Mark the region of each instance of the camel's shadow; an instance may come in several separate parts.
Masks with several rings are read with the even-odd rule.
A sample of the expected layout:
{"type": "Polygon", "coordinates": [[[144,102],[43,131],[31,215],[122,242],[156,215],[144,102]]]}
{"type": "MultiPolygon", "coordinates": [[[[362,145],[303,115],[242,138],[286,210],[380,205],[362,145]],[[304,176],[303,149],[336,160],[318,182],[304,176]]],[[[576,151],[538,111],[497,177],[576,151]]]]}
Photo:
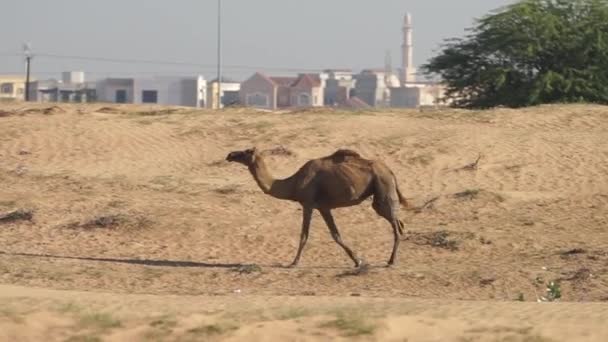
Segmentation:
{"type": "Polygon", "coordinates": [[[367,274],[370,269],[381,269],[386,266],[374,266],[366,264],[361,269],[354,269],[351,267],[327,266],[300,266],[296,268],[291,268],[288,266],[277,263],[269,264],[247,263],[221,263],[173,260],[138,259],[132,258],[115,258],[70,256],[62,255],[13,252],[0,251],[0,255],[25,257],[32,258],[41,258],[97,262],[125,264],[162,267],[183,268],[202,268],[233,269],[237,270],[255,266],[266,268],[289,270],[311,270],[315,269],[336,270],[347,270],[337,276],[341,277],[367,274]]]}
{"type": "MultiPolygon", "coordinates": [[[[235,263],[222,263],[200,262],[189,261],[169,260],[137,259],[106,258],[100,257],[83,257],[45,254],[23,253],[12,253],[0,251],[0,255],[19,256],[25,257],[58,259],[73,260],[89,261],[113,263],[119,263],[135,265],[158,266],[164,267],[187,268],[239,268],[248,266],[252,266],[255,264],[235,263]]],[[[273,267],[269,265],[263,265],[266,267],[273,267]]]]}

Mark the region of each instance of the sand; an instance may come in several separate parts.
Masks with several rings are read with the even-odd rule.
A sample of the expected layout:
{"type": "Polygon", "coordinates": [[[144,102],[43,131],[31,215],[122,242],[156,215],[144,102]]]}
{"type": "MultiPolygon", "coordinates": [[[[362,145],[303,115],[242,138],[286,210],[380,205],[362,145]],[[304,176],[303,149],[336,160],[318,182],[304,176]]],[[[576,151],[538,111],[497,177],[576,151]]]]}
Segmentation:
{"type": "Polygon", "coordinates": [[[324,109],[272,112],[238,109],[215,112],[176,107],[98,105],[35,105],[19,103],[0,105],[0,216],[19,210],[32,213],[32,219],[0,220],[0,308],[0,340],[124,340],[333,340],[340,339],[432,341],[607,341],[608,284],[608,107],[588,105],[545,106],[516,110],[463,111],[453,109],[345,112],[324,109]],[[385,268],[392,244],[391,226],[375,215],[370,202],[333,212],[345,241],[372,266],[365,274],[355,274],[347,256],[332,240],[318,213],[314,213],[310,239],[298,269],[285,269],[296,253],[302,213],[297,204],[264,196],[244,167],[223,161],[228,152],[253,146],[266,150],[282,146],[294,155],[269,155],[267,163],[276,177],[287,177],[308,159],[324,156],[344,147],[356,150],[365,157],[382,159],[396,174],[402,191],[418,210],[400,212],[406,227],[396,267],[385,268]],[[560,283],[560,302],[541,302],[551,281],[560,283]]]}

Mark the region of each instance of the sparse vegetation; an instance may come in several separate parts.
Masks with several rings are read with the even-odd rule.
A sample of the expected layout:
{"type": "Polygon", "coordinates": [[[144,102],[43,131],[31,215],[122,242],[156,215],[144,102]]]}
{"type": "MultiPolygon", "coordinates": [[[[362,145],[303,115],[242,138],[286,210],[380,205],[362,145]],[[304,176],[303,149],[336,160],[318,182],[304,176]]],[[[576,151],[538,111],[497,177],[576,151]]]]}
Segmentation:
{"type": "Polygon", "coordinates": [[[65,340],[65,342],[100,342],[103,340],[99,337],[94,335],[74,335],[76,336],[72,336],[65,340]]]}
{"type": "Polygon", "coordinates": [[[181,110],[177,109],[167,108],[169,109],[164,109],[145,111],[140,111],[129,113],[127,113],[131,115],[144,116],[159,116],[173,114],[179,113],[180,111],[181,110]]]}
{"type": "Polygon", "coordinates": [[[375,332],[377,327],[372,323],[369,322],[361,316],[354,314],[339,313],[336,318],[327,322],[320,324],[320,328],[328,328],[337,329],[341,331],[345,336],[351,337],[365,335],[371,335],[375,332]]]}
{"type": "Polygon", "coordinates": [[[119,227],[126,228],[134,228],[139,229],[144,228],[150,225],[153,222],[141,215],[134,215],[132,216],[124,214],[101,214],[83,222],[73,222],[68,224],[66,228],[73,229],[83,229],[87,230],[98,229],[114,229],[119,227]]]}
{"type": "Polygon", "coordinates": [[[278,146],[273,148],[262,151],[263,156],[264,155],[283,156],[294,156],[295,154],[294,152],[287,148],[283,146],[278,146]]]}
{"type": "Polygon", "coordinates": [[[238,330],[238,326],[232,324],[222,323],[216,323],[214,324],[208,324],[204,325],[194,328],[188,330],[188,334],[199,335],[222,335],[233,331],[238,330]]]}
{"type": "Polygon", "coordinates": [[[454,194],[453,196],[458,199],[463,199],[472,200],[476,198],[479,195],[480,191],[479,189],[467,189],[467,190],[460,192],[454,194]]]}
{"type": "Polygon", "coordinates": [[[154,320],[149,323],[151,329],[145,333],[146,339],[160,341],[164,340],[165,338],[173,332],[173,330],[178,324],[176,320],[172,318],[167,316],[163,316],[154,320]]]}
{"type": "Polygon", "coordinates": [[[99,331],[104,331],[115,328],[121,327],[122,323],[117,319],[113,317],[107,313],[87,313],[79,317],[79,324],[81,328],[87,329],[91,329],[99,331]]]}
{"type": "Polygon", "coordinates": [[[451,232],[444,230],[440,230],[428,233],[409,233],[405,240],[409,240],[416,244],[421,245],[428,245],[434,247],[446,249],[450,251],[454,251],[459,250],[460,240],[465,239],[473,239],[475,234],[469,233],[458,233],[451,232]],[[457,236],[460,235],[459,239],[454,238],[453,236],[457,236]]]}
{"type": "Polygon", "coordinates": [[[409,163],[414,164],[418,164],[423,166],[427,166],[433,162],[434,158],[431,154],[422,154],[409,158],[408,161],[409,163]]]}
{"type": "Polygon", "coordinates": [[[255,264],[252,264],[248,265],[242,265],[235,268],[234,267],[234,271],[241,274],[245,274],[260,273],[262,272],[262,268],[259,266],[255,264]]]}
{"type": "Polygon", "coordinates": [[[296,319],[302,317],[308,316],[312,314],[311,310],[304,308],[299,308],[295,307],[297,308],[291,308],[284,310],[280,311],[277,315],[277,319],[280,320],[289,320],[296,319]]]}
{"type": "Polygon", "coordinates": [[[550,302],[558,301],[562,296],[561,289],[561,287],[558,281],[550,281],[546,286],[546,295],[540,298],[541,301],[545,301],[550,302]]]}
{"type": "Polygon", "coordinates": [[[239,186],[237,185],[227,185],[214,189],[214,192],[224,195],[228,195],[237,193],[239,188],[239,186]]]}
{"type": "Polygon", "coordinates": [[[6,213],[0,214],[0,224],[3,223],[7,223],[19,221],[31,221],[33,218],[33,211],[28,209],[19,209],[6,213]]]}

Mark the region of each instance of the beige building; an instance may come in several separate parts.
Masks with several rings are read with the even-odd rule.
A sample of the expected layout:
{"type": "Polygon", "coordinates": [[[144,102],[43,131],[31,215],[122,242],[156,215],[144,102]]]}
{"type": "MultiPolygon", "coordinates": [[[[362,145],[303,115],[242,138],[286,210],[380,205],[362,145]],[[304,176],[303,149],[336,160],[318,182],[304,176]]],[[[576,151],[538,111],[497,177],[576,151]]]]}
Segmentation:
{"type": "Polygon", "coordinates": [[[324,91],[325,79],[323,74],[299,74],[298,77],[270,77],[258,72],[241,84],[240,95],[240,103],[245,106],[269,109],[275,109],[289,107],[316,107],[324,105],[324,91]]]}
{"type": "Polygon", "coordinates": [[[298,107],[319,107],[324,105],[324,88],[322,85],[323,82],[318,74],[300,74],[294,83],[290,86],[291,106],[298,107]]]}
{"type": "Polygon", "coordinates": [[[0,76],[0,100],[25,100],[25,77],[17,76],[0,76]]]}

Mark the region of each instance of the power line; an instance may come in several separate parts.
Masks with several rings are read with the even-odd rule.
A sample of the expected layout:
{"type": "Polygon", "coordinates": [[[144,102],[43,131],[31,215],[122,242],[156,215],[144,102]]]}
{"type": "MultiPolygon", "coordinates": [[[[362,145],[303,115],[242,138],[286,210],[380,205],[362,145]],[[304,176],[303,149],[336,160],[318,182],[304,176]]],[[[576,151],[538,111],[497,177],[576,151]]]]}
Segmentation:
{"type": "MultiPolygon", "coordinates": [[[[191,67],[195,67],[207,69],[212,69],[217,68],[217,65],[196,63],[179,61],[150,60],[142,59],[125,59],[119,58],[97,57],[86,56],[66,55],[43,53],[36,53],[35,57],[43,57],[57,59],[76,60],[80,60],[102,62],[121,64],[141,64],[164,65],[191,67]]],[[[223,65],[222,68],[234,70],[260,70],[275,71],[298,72],[317,72],[322,69],[287,67],[274,67],[250,65],[223,65]]]]}

